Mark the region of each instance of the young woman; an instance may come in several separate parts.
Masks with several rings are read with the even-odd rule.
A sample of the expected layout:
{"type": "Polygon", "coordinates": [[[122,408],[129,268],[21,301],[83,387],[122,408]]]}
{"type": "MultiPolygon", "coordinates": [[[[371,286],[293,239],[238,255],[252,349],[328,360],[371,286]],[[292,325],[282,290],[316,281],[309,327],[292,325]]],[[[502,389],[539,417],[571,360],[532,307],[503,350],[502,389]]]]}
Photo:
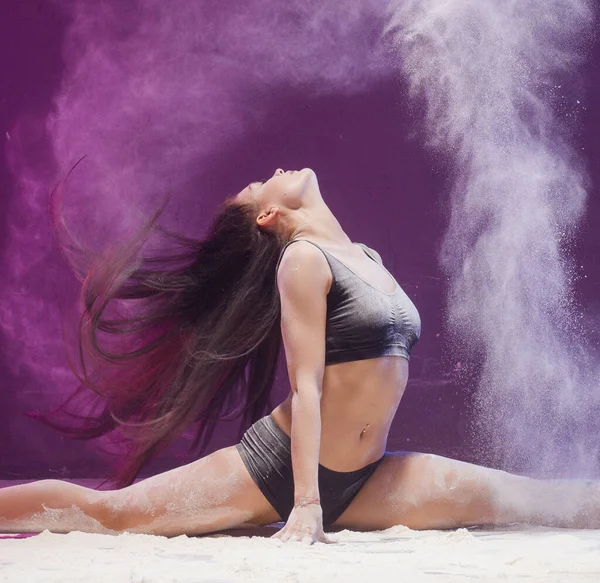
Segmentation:
{"type": "MultiPolygon", "coordinates": [[[[418,311],[372,248],[351,241],[324,201],[313,169],[296,171],[277,170],[267,181],[252,183],[220,207],[206,240],[198,241],[172,235],[186,251],[161,258],[134,260],[152,225],[152,221],[138,237],[83,268],[72,259],[70,264],[85,277],[81,296],[85,307],[80,333],[81,354],[93,355],[100,364],[93,375],[85,368],[81,387],[94,389],[103,399],[103,413],[76,417],[87,424],[77,429],[54,425],[80,438],[97,437],[115,429],[131,428],[134,445],[121,468],[116,489],[97,491],[54,479],[0,489],[0,531],[51,529],[59,533],[73,529],[112,533],[124,531],[162,535],[198,534],[283,520],[287,524],[274,536],[282,540],[328,541],[323,527],[376,530],[402,524],[417,530],[521,522],[570,527],[600,526],[600,490],[596,482],[533,479],[434,455],[409,452],[386,453],[387,436],[408,379],[410,350],[421,334],[418,311]],[[242,414],[248,429],[239,442],[179,468],[133,483],[143,464],[195,422],[199,424],[196,442],[206,443],[219,419],[242,414]],[[287,399],[264,417],[282,339],[291,389],[287,399]],[[145,309],[133,316],[113,320],[103,315],[110,299],[138,300],[145,309]],[[100,345],[97,331],[120,338],[132,333],[140,346],[128,352],[110,352],[100,345]]],[[[56,220],[59,236],[64,239],[64,224],[56,220]]]]}

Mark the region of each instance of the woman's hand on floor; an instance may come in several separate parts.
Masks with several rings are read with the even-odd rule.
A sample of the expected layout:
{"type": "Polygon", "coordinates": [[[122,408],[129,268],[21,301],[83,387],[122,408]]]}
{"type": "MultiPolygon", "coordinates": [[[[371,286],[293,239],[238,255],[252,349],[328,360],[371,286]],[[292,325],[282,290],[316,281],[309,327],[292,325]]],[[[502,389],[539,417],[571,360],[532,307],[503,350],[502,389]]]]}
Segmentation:
{"type": "Polygon", "coordinates": [[[284,541],[282,542],[293,541],[308,542],[310,545],[316,542],[331,543],[335,542],[325,535],[322,522],[322,509],[320,505],[316,504],[312,504],[307,506],[298,506],[294,507],[284,527],[271,537],[284,541]]]}

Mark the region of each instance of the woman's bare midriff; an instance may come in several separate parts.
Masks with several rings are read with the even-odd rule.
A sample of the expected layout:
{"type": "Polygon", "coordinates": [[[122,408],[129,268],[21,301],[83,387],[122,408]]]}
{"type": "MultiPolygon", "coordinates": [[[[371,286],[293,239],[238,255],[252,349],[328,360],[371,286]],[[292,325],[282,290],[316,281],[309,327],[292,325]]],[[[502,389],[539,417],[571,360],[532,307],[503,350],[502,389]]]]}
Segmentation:
{"type": "MultiPolygon", "coordinates": [[[[386,356],[378,358],[330,365],[325,367],[322,390],[321,407],[321,446],[319,463],[333,471],[347,472],[359,469],[381,458],[385,451],[388,432],[405,389],[408,378],[408,360],[399,356],[386,356]]],[[[277,424],[287,435],[291,436],[291,392],[286,399],[272,411],[272,416],[277,424]]]]}

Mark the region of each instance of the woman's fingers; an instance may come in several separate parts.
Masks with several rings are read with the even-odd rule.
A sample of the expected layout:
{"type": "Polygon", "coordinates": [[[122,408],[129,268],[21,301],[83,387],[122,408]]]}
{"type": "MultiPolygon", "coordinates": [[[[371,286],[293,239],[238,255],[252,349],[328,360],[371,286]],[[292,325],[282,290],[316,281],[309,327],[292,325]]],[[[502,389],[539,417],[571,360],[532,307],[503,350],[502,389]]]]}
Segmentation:
{"type": "Polygon", "coordinates": [[[316,542],[320,542],[326,544],[331,544],[336,542],[327,536],[322,530],[314,533],[310,533],[305,530],[296,529],[287,524],[277,532],[270,537],[285,542],[289,541],[312,545],[316,542]]]}
{"type": "Polygon", "coordinates": [[[335,541],[323,535],[319,536],[316,536],[303,533],[282,533],[281,531],[271,537],[271,538],[275,538],[283,542],[298,542],[311,545],[317,542],[320,542],[326,544],[331,544],[335,542],[335,541]]]}

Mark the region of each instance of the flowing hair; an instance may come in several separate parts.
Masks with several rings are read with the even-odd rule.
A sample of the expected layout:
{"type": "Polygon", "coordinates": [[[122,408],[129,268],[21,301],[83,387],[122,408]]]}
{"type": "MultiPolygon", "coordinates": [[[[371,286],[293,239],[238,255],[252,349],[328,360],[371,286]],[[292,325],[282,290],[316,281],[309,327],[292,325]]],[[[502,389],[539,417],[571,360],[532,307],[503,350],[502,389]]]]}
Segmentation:
{"type": "Polygon", "coordinates": [[[78,327],[78,362],[81,374],[69,357],[69,365],[81,383],[57,410],[48,415],[34,411],[26,413],[74,439],[94,439],[116,430],[128,441],[128,452],[114,468],[113,486],[121,488],[132,484],[145,463],[157,455],[194,423],[198,426],[189,451],[204,452],[219,420],[242,419],[240,432],[267,412],[282,343],[280,324],[280,303],[276,282],[276,265],[285,241],[279,234],[259,228],[256,223],[257,207],[229,198],[219,206],[205,239],[194,239],[170,232],[156,224],[170,197],[166,199],[145,224],[124,244],[112,245],[98,255],[88,254],[68,231],[59,207],[64,183],[79,161],[52,192],[48,209],[63,256],[81,282],[81,316],[78,327]],[[139,251],[153,231],[160,232],[176,245],[173,251],[141,257],[139,251]],[[68,411],[66,406],[78,397],[90,395],[89,388],[99,397],[91,411],[68,411]],[[106,312],[111,300],[120,300],[128,311],[111,318],[106,312]],[[58,411],[79,422],[76,426],[51,419],[58,411]],[[100,333],[118,347],[112,351],[100,344],[100,333]]]}

